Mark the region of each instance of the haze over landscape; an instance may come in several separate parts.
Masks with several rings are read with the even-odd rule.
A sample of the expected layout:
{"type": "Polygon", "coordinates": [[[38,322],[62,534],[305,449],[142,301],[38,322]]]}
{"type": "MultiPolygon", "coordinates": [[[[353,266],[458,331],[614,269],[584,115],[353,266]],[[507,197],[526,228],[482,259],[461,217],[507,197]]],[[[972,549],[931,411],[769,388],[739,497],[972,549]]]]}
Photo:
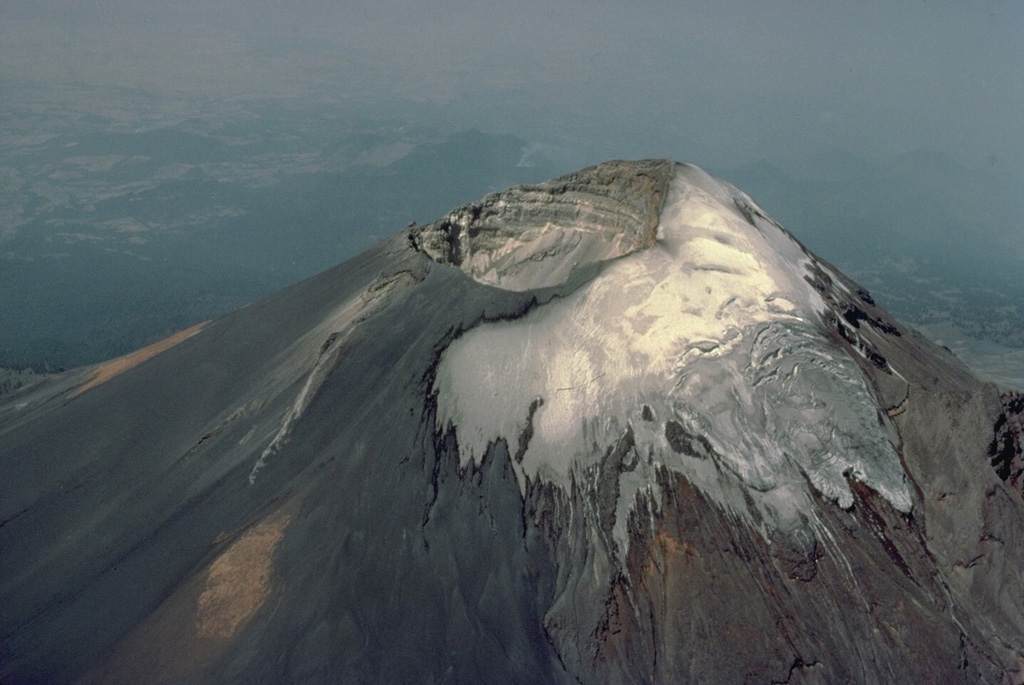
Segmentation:
{"type": "Polygon", "coordinates": [[[721,2],[708,7],[615,3],[331,2],[23,2],[0,4],[0,682],[15,683],[429,682],[434,683],[923,682],[1024,683],[1024,140],[1024,8],[1020,4],[721,2]]]}
{"type": "Polygon", "coordinates": [[[0,9],[0,320],[0,366],[58,369],[107,359],[229,310],[348,258],[411,221],[427,222],[449,208],[510,184],[543,179],[610,158],[670,157],[695,162],[747,190],[805,243],[868,285],[888,307],[1012,385],[1024,383],[1024,295],[1015,275],[1024,259],[1024,50],[1020,42],[1024,11],[1018,3],[868,3],[827,7],[805,2],[683,4],[650,1],[626,8],[612,3],[529,3],[497,8],[481,3],[337,3],[320,0],[293,5],[276,2],[7,2],[0,9]]]}

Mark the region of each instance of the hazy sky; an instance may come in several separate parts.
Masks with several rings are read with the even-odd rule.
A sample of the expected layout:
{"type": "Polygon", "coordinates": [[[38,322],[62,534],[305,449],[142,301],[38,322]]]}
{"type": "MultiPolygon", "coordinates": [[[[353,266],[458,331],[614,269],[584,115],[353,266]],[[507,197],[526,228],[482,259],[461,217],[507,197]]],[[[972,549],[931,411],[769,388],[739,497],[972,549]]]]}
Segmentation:
{"type": "Polygon", "coordinates": [[[922,146],[947,151],[970,163],[996,163],[1024,170],[1024,3],[1018,1],[808,2],[803,0],[696,3],[641,0],[635,3],[521,0],[514,3],[392,0],[130,1],[77,0],[70,2],[4,0],[0,7],[0,80],[130,86],[154,91],[233,96],[294,96],[353,100],[387,107],[418,107],[461,124],[575,147],[585,141],[599,155],[632,157],[684,153],[711,156],[724,163],[838,147],[875,159],[922,146]]]}

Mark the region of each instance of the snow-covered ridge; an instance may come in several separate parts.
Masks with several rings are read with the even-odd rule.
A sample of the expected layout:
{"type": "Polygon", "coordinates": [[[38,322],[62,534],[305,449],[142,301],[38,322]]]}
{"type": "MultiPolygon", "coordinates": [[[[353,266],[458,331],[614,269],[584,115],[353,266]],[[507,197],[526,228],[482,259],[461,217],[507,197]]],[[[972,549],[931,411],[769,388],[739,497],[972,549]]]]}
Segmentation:
{"type": "MultiPolygon", "coordinates": [[[[522,435],[530,439],[513,464],[520,481],[543,479],[567,486],[573,477],[579,483],[629,434],[630,453],[620,460],[615,538],[624,549],[626,517],[638,490],[656,488],[655,471],[662,465],[683,474],[716,502],[755,522],[792,531],[813,525],[810,487],[844,507],[853,503],[848,478],[860,479],[904,512],[912,506],[907,480],[871,390],[860,368],[844,349],[821,333],[826,304],[808,276],[820,265],[743,193],[695,167],[677,165],[652,244],[607,263],[600,275],[563,298],[553,300],[519,319],[480,325],[452,343],[441,358],[436,383],[439,423],[456,431],[463,463],[481,459],[491,442],[504,437],[514,451],[522,435]]],[[[560,274],[567,268],[555,254],[538,257],[535,264],[560,274]]]]}
{"type": "Polygon", "coordinates": [[[478,202],[458,208],[439,220],[409,232],[414,246],[439,262],[456,266],[477,281],[509,290],[521,291],[564,284],[574,271],[649,247],[654,242],[659,216],[673,172],[673,164],[663,159],[634,162],[609,162],[537,185],[520,186],[486,196],[478,202]]]}

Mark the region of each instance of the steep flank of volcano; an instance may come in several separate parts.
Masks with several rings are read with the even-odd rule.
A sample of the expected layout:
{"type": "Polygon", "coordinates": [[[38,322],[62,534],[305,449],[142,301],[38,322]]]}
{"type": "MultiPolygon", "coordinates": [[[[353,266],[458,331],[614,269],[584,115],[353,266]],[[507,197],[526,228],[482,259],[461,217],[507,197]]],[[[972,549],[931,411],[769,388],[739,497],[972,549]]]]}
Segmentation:
{"type": "Polygon", "coordinates": [[[863,289],[804,247],[743,192],[695,167],[659,160],[605,163],[547,183],[492,194],[423,227],[409,227],[349,262],[112,366],[69,371],[0,397],[0,682],[530,682],[549,683],[804,682],[1024,682],[1024,500],[1021,496],[1023,402],[977,380],[950,354],[891,318],[863,289]]]}

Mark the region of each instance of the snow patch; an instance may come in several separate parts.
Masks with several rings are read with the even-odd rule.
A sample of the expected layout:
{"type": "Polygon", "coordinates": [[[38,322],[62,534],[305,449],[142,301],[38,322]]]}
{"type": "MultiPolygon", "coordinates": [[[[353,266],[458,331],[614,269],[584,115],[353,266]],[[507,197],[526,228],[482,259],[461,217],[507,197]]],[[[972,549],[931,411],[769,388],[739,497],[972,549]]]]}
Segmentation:
{"type": "Polygon", "coordinates": [[[692,166],[679,166],[672,182],[653,246],[607,264],[600,275],[563,299],[556,299],[520,319],[480,325],[452,343],[441,358],[436,382],[439,424],[455,427],[463,466],[482,458],[490,443],[503,436],[513,444],[526,426],[531,402],[543,399],[532,418],[533,436],[520,462],[513,465],[521,485],[540,478],[566,486],[587,468],[599,463],[630,426],[638,457],[620,477],[614,538],[624,552],[627,539],[625,520],[637,492],[654,486],[656,469],[662,464],[683,474],[711,498],[748,519],[791,530],[807,523],[812,501],[808,486],[846,508],[854,501],[847,479],[855,476],[905,512],[912,505],[905,475],[884,429],[873,396],[857,364],[822,335],[818,322],[827,305],[805,278],[814,264],[806,251],[741,192],[692,166]]]}

